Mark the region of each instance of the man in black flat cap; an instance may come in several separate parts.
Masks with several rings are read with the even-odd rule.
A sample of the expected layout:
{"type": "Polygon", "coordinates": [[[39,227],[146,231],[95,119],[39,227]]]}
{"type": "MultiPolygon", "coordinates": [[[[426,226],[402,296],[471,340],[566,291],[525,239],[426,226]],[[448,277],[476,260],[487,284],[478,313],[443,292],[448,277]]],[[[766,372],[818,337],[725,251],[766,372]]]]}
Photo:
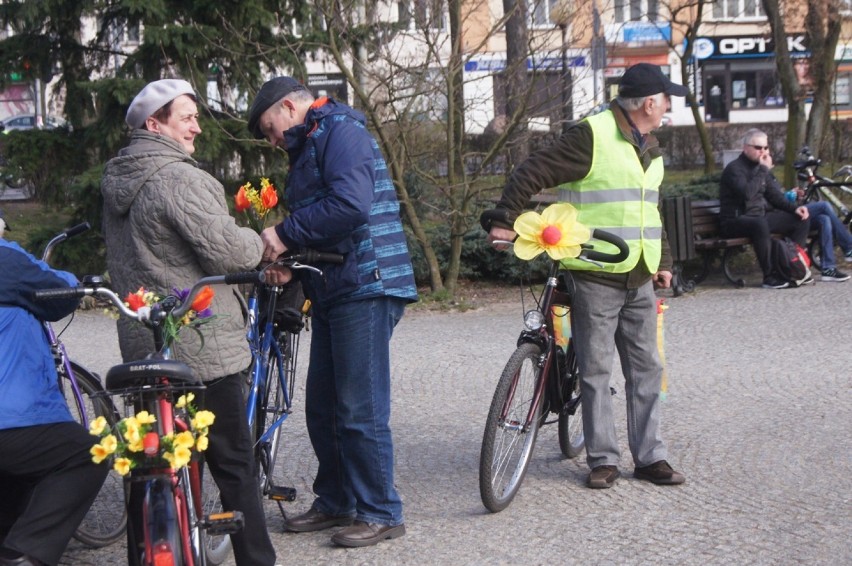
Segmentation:
{"type": "Polygon", "coordinates": [[[361,113],[326,96],[315,99],[309,91],[290,76],[275,77],[262,86],[250,108],[248,126],[252,134],[288,151],[290,169],[285,193],[290,214],[284,221],[263,231],[264,258],[271,261],[288,249],[308,248],[344,255],[343,264],[322,264],[323,276],[297,273],[312,304],[312,334],[305,403],[306,426],[319,464],[313,487],[316,498],[307,512],[287,519],[285,529],[295,532],[309,532],[344,526],[331,537],[336,545],[362,548],[405,535],[402,501],[394,483],[394,457],[391,431],[390,340],[407,304],[418,298],[395,190],[385,160],[361,113]]]}
{"type": "Polygon", "coordinates": [[[654,287],[670,287],[672,261],[658,208],[659,186],[663,178],[663,160],[658,140],[651,134],[670,107],[670,96],[686,96],[688,89],[669,80],[658,66],[641,62],[627,70],[620,81],[619,95],[604,112],[589,117],[567,131],[553,146],[537,151],[514,170],[495,209],[485,211],[480,219],[490,241],[515,239],[513,224],[532,196],[544,188],[559,187],[560,200],[572,203],[578,210],[578,221],[592,228],[601,228],[624,238],[630,253],[621,263],[600,266],[572,259],[562,262],[573,278],[572,336],[580,370],[583,425],[588,464],[591,471],[586,485],[593,488],[611,488],[619,476],[620,450],[613,419],[610,380],[614,352],[618,350],[625,379],[629,446],[634,460],[634,477],[661,485],[680,484],[686,480],[668,464],[666,448],[659,433],[659,416],[662,367],[657,348],[657,311],[654,287]]]}

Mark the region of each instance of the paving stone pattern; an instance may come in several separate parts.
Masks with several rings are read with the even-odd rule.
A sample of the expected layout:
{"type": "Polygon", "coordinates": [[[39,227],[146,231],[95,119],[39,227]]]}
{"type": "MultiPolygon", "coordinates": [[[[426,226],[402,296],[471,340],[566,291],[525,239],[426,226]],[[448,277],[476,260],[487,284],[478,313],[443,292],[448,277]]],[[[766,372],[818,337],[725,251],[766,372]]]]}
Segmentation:
{"type": "MultiPolygon", "coordinates": [[[[610,490],[590,490],[583,486],[588,472],[583,456],[576,460],[561,459],[554,425],[542,429],[526,480],[512,506],[497,515],[487,512],[479,500],[478,461],[484,423],[496,380],[514,347],[521,324],[521,304],[501,303],[466,313],[407,312],[393,340],[393,430],[396,447],[396,479],[405,503],[407,536],[366,549],[339,549],[330,544],[330,532],[295,534],[282,532],[283,520],[274,502],[267,502],[268,522],[280,564],[422,565],[527,564],[852,564],[849,526],[852,522],[852,405],[850,396],[852,283],[820,283],[806,288],[774,291],[760,289],[704,288],[682,297],[666,299],[665,335],[669,392],[663,408],[663,432],[674,466],[686,474],[686,485],[662,488],[635,480],[625,435],[623,381],[619,373],[613,379],[623,456],[620,481],[610,490]]],[[[298,501],[286,505],[287,513],[298,513],[310,507],[314,460],[304,427],[302,407],[308,334],[303,341],[302,376],[293,417],[287,424],[288,451],[281,456],[281,476],[299,489],[298,501]]],[[[111,320],[96,313],[79,313],[64,337],[73,356],[101,373],[119,358],[111,320]]],[[[125,550],[122,543],[92,551],[72,541],[62,562],[68,565],[123,563],[125,550]]]]}

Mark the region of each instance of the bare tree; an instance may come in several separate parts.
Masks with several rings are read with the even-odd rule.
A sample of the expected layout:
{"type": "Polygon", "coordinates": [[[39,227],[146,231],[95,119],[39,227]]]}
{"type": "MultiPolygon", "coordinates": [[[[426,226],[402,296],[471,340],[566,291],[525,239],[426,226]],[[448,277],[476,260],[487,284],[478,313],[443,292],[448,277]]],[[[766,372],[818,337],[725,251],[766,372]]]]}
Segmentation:
{"type": "MultiPolygon", "coordinates": [[[[672,37],[669,41],[670,50],[677,55],[680,61],[681,75],[681,82],[684,86],[689,84],[689,78],[690,62],[694,54],[693,47],[702,25],[704,10],[708,4],[707,0],[676,0],[668,3],[667,7],[671,17],[672,31],[679,31],[680,34],[672,33],[672,37]],[[679,45],[675,45],[674,40],[682,36],[685,41],[685,47],[681,50],[679,45]]],[[[694,92],[690,91],[686,96],[687,103],[690,107],[699,137],[704,157],[704,173],[711,173],[715,168],[715,157],[707,127],[702,117],[702,111],[694,92]]],[[[696,90],[701,87],[695,85],[696,90]]]]}
{"type": "Polygon", "coordinates": [[[775,48],[776,64],[788,110],[786,133],[784,182],[788,187],[795,183],[795,172],[792,166],[799,148],[804,144],[817,148],[824,147],[823,142],[830,117],[831,94],[836,74],[835,52],[841,32],[841,24],[839,0],[808,0],[804,2],[789,0],[761,0],[769,21],[775,48]],[[787,44],[787,31],[789,25],[798,26],[803,25],[809,37],[811,90],[799,80],[787,44]],[[805,100],[811,96],[813,101],[809,118],[805,119],[805,100]]]}
{"type": "Polygon", "coordinates": [[[382,14],[380,4],[373,5],[378,17],[371,19],[364,16],[364,0],[339,1],[317,0],[316,5],[328,32],[309,48],[321,48],[342,72],[353,90],[356,106],[364,112],[386,158],[407,221],[428,265],[431,290],[453,296],[460,275],[463,238],[477,224],[482,202],[502,184],[502,174],[506,169],[506,149],[510,139],[516,139],[527,121],[528,102],[535,84],[535,73],[528,79],[527,61],[543,51],[543,39],[528,40],[503,64],[499,62],[481,79],[491,92],[496,82],[511,83],[510,109],[488,136],[472,135],[465,129],[474,122],[473,109],[483,107],[482,101],[465,97],[465,90],[472,88],[464,73],[465,66],[476,61],[478,56],[492,51],[491,44],[502,34],[517,5],[510,14],[492,14],[487,0],[415,0],[412,13],[382,14]],[[435,249],[435,233],[449,248],[443,262],[435,249]]]}

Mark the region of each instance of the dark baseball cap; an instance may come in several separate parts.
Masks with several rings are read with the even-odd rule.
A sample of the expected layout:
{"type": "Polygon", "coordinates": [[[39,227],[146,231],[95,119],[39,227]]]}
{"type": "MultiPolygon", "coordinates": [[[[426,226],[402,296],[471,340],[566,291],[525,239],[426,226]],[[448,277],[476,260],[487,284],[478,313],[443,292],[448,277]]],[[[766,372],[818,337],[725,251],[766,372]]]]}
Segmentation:
{"type": "Polygon", "coordinates": [[[3,213],[1,209],[0,211],[0,220],[4,220],[3,221],[5,225],[5,230],[10,231],[12,230],[5,218],[4,214],[3,213]]]}
{"type": "Polygon", "coordinates": [[[271,79],[262,85],[251,105],[248,116],[248,128],[252,135],[259,139],[263,139],[264,136],[259,127],[259,120],[261,115],[274,104],[292,92],[302,90],[309,90],[305,86],[292,77],[286,76],[280,76],[271,79]]]}
{"type": "Polygon", "coordinates": [[[638,98],[661,93],[676,96],[686,96],[689,91],[687,87],[673,83],[669,78],[665,76],[659,66],[648,63],[639,63],[628,68],[621,79],[619,87],[619,96],[626,98],[638,98]]]}

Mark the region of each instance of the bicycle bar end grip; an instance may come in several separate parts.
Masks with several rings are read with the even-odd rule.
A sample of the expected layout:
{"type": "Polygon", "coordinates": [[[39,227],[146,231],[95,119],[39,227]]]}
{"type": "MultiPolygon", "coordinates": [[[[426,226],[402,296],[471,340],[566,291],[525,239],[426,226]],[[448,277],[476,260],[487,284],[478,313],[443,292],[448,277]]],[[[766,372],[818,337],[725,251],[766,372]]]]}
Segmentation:
{"type": "Polygon", "coordinates": [[[32,296],[35,301],[53,300],[75,298],[81,298],[86,296],[87,292],[86,288],[78,287],[72,287],[70,288],[44,289],[33,291],[32,296]]]}
{"type": "Polygon", "coordinates": [[[91,228],[91,224],[87,221],[74,226],[64,231],[66,238],[70,238],[75,236],[88,230],[91,228]]]}
{"type": "Polygon", "coordinates": [[[249,272],[243,272],[230,274],[225,276],[224,279],[225,284],[231,285],[238,284],[253,284],[262,283],[265,281],[265,277],[263,273],[259,271],[253,271],[249,272]]]}

